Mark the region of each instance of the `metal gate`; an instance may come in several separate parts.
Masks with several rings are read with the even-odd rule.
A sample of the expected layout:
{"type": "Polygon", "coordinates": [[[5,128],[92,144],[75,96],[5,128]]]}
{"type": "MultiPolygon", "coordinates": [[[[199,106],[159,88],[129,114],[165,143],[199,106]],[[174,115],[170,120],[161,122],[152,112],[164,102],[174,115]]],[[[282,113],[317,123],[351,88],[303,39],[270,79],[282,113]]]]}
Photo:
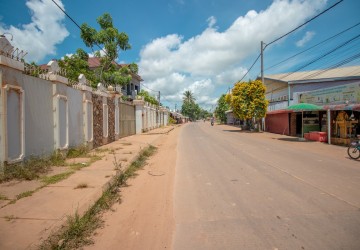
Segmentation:
{"type": "Polygon", "coordinates": [[[135,106],[130,104],[124,103],[120,103],[119,108],[120,106],[120,138],[132,135],[134,135],[136,131],[135,130],[135,106]]]}

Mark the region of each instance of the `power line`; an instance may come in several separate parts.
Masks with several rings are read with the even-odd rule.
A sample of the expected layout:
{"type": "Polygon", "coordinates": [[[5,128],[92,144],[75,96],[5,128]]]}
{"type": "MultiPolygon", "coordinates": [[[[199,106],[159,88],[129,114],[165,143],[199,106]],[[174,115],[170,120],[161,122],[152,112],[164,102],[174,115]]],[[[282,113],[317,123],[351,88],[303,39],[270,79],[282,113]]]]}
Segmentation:
{"type": "Polygon", "coordinates": [[[155,90],[154,90],[148,87],[142,83],[142,86],[149,90],[157,93],[158,92],[160,92],[155,90]]]}
{"type": "Polygon", "coordinates": [[[322,74],[328,71],[333,69],[338,68],[351,62],[359,58],[360,58],[360,53],[356,53],[358,54],[352,55],[352,56],[345,59],[333,65],[322,70],[318,72],[315,72],[309,75],[308,75],[301,79],[302,80],[308,79],[312,79],[314,77],[322,74]]]}
{"type": "Polygon", "coordinates": [[[358,22],[358,23],[336,34],[314,45],[310,47],[309,48],[299,52],[289,57],[288,58],[281,61],[280,62],[273,65],[265,69],[266,70],[273,68],[293,58],[310,50],[320,45],[329,41],[342,34],[359,25],[360,25],[360,22],[358,22]]]}
{"type": "MultiPolygon", "coordinates": [[[[292,30],[283,35],[276,39],[265,45],[264,49],[268,46],[283,38],[288,35],[302,27],[308,23],[312,21],[328,11],[333,8],[344,0],[341,0],[339,1],[328,8],[321,12],[315,16],[308,20],[304,23],[298,26],[292,30]]],[[[251,67],[247,71],[241,79],[240,82],[244,79],[244,77],[248,74],[260,57],[261,56],[261,52],[255,60],[251,67]]]]}
{"type": "Polygon", "coordinates": [[[333,53],[339,49],[343,47],[352,42],[360,37],[360,34],[358,34],[358,35],[350,39],[339,45],[333,49],[312,60],[304,65],[300,67],[296,70],[285,75],[278,80],[280,80],[285,78],[301,70],[319,60],[333,53]]]}
{"type": "MultiPolygon", "coordinates": [[[[62,8],[56,1],[52,0],[52,2],[69,18],[82,32],[83,30],[79,24],[62,8]]],[[[108,56],[107,51],[102,48],[101,47],[98,43],[94,42],[94,44],[108,56]]]]}
{"type": "Polygon", "coordinates": [[[341,0],[339,1],[328,8],[321,12],[315,16],[308,20],[304,23],[297,27],[285,34],[276,39],[269,43],[265,45],[264,49],[268,46],[283,38],[288,35],[302,27],[315,19],[328,11],[333,8],[337,5],[344,1],[345,0],[341,0]]]}
{"type": "Polygon", "coordinates": [[[250,71],[256,63],[260,57],[261,55],[260,53],[257,58],[256,58],[254,62],[244,75],[239,81],[240,83],[250,71]]]}

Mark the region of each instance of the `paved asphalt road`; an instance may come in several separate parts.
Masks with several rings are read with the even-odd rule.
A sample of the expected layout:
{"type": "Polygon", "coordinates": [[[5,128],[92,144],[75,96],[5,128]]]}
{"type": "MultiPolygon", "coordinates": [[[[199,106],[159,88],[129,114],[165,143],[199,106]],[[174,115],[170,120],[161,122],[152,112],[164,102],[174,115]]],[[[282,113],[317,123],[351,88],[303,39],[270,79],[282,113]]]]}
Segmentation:
{"type": "Polygon", "coordinates": [[[195,122],[187,125],[182,129],[179,140],[175,182],[174,203],[176,226],[173,241],[173,249],[337,249],[360,249],[360,161],[351,160],[347,157],[346,148],[314,142],[303,142],[286,137],[267,133],[258,134],[241,132],[235,127],[220,125],[211,127],[209,122],[195,122]]]}

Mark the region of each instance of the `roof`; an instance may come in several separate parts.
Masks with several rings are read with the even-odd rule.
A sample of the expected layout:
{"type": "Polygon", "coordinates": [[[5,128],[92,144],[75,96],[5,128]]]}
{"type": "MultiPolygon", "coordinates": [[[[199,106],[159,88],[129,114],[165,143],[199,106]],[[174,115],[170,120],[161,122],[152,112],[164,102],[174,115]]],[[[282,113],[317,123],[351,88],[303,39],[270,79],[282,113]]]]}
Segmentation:
{"type": "Polygon", "coordinates": [[[267,79],[280,81],[284,82],[295,83],[302,83],[318,81],[330,81],[344,79],[353,79],[360,78],[360,66],[349,66],[351,67],[346,67],[331,69],[314,70],[310,71],[294,72],[270,75],[265,75],[264,78],[267,79]]]}

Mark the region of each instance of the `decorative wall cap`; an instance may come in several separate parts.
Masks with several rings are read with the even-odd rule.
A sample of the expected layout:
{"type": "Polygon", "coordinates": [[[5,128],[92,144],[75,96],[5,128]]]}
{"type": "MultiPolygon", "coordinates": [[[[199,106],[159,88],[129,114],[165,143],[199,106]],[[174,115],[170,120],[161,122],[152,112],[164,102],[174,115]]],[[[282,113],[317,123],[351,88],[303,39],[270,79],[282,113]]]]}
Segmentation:
{"type": "Polygon", "coordinates": [[[145,101],[143,100],[133,100],[133,104],[137,106],[144,106],[145,105],[145,101]]]}
{"type": "Polygon", "coordinates": [[[5,55],[0,55],[0,65],[8,66],[8,67],[22,71],[24,71],[25,68],[24,63],[13,59],[9,57],[3,56],[5,55]]]}
{"type": "Polygon", "coordinates": [[[61,70],[59,65],[57,61],[53,60],[52,60],[46,65],[49,67],[48,71],[49,73],[58,74],[60,71],[61,70]]]}
{"type": "Polygon", "coordinates": [[[57,82],[61,83],[68,84],[68,78],[58,75],[51,73],[49,73],[48,76],[49,80],[53,82],[57,82]]]}
{"type": "Polygon", "coordinates": [[[78,78],[79,85],[88,85],[87,79],[86,78],[84,74],[80,74],[78,78]]]}

